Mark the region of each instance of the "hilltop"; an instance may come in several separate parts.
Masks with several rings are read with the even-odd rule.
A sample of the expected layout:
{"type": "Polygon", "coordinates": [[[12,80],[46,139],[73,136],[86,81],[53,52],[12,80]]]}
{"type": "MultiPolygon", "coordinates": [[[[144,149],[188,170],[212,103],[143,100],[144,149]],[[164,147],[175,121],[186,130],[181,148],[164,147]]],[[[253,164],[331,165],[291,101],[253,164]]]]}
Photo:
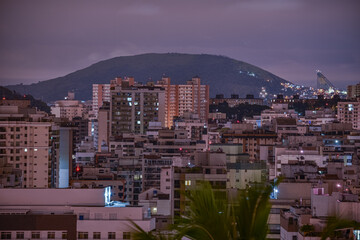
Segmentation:
{"type": "Polygon", "coordinates": [[[226,96],[230,96],[230,94],[238,94],[243,97],[246,94],[253,94],[257,97],[263,86],[269,94],[277,94],[282,92],[281,83],[289,82],[271,73],[253,65],[223,56],[203,54],[187,54],[171,53],[161,54],[151,53],[132,56],[126,56],[118,57],[98,62],[86,68],[76,71],[65,76],[43,81],[29,85],[24,85],[20,84],[7,86],[10,89],[23,94],[30,94],[37,98],[47,102],[62,99],[67,95],[68,90],[74,90],[76,94],[76,99],[87,100],[92,99],[92,84],[99,83],[109,83],[112,78],[119,77],[130,76],[135,77],[135,81],[144,83],[150,80],[155,81],[159,80],[164,74],[170,77],[173,84],[183,84],[194,76],[199,76],[204,84],[210,85],[210,96],[213,97],[217,94],[222,93],[226,96]]]}

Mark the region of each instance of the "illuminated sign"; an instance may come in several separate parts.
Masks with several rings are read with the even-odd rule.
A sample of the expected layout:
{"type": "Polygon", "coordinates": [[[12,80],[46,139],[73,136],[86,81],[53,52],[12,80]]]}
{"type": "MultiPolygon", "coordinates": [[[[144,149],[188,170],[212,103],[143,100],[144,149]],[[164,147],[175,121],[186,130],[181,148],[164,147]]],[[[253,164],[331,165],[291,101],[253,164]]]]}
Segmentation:
{"type": "Polygon", "coordinates": [[[109,186],[105,188],[105,194],[104,192],[105,202],[105,206],[109,205],[111,202],[111,187],[109,186]]]}

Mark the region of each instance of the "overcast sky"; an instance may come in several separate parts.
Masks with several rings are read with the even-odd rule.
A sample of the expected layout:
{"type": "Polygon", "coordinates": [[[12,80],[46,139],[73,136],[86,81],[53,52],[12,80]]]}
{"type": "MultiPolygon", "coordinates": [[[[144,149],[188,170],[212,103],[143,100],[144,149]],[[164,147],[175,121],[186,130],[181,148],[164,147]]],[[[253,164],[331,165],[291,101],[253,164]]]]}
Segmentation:
{"type": "Polygon", "coordinates": [[[339,1],[325,0],[293,0],[211,1],[207,0],[187,1],[109,1],[68,1],[34,0],[30,1],[2,0],[0,4],[0,85],[7,85],[21,82],[27,84],[61,76],[88,66],[99,61],[113,57],[157,52],[202,53],[223,55],[256,65],[292,82],[309,86],[316,86],[316,75],[315,70],[320,69],[335,86],[340,87],[360,82],[360,1],[356,0],[339,1]]]}

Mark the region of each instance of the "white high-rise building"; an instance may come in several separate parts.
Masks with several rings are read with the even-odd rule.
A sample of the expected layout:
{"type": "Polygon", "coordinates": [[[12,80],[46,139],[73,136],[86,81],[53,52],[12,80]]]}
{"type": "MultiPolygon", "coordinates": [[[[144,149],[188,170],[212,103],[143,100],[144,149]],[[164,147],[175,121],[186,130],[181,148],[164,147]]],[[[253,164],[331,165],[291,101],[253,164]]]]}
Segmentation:
{"type": "Polygon", "coordinates": [[[111,98],[110,91],[111,84],[93,84],[92,101],[92,110],[94,114],[94,116],[97,120],[99,109],[103,104],[103,102],[110,102],[110,96],[111,98]]]}

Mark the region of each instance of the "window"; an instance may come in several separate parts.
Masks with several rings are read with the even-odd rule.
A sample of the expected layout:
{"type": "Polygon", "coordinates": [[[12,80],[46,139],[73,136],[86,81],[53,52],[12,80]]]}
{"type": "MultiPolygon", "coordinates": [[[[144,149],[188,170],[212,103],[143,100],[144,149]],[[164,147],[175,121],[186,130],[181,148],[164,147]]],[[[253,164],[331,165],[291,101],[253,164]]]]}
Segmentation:
{"type": "Polygon", "coordinates": [[[11,239],[11,232],[1,232],[1,239],[11,239]]]}
{"type": "Polygon", "coordinates": [[[16,239],[24,239],[24,232],[17,232],[16,235],[16,239]]]}
{"type": "Polygon", "coordinates": [[[116,239],[116,235],[115,232],[108,232],[108,239],[116,239]]]}
{"type": "Polygon", "coordinates": [[[131,233],[129,232],[123,232],[123,239],[131,239],[131,233]]]}
{"type": "Polygon", "coordinates": [[[99,232],[94,232],[93,235],[93,239],[101,239],[101,233],[99,232]]]}
{"type": "Polygon", "coordinates": [[[40,239],[40,232],[32,232],[31,234],[31,238],[36,239],[40,239]]]}
{"type": "Polygon", "coordinates": [[[47,237],[49,239],[55,239],[55,232],[48,232],[47,237]]]}
{"type": "Polygon", "coordinates": [[[62,239],[67,239],[67,232],[62,232],[62,239]]]}
{"type": "Polygon", "coordinates": [[[88,239],[88,232],[78,232],[78,239],[88,239]]]}

